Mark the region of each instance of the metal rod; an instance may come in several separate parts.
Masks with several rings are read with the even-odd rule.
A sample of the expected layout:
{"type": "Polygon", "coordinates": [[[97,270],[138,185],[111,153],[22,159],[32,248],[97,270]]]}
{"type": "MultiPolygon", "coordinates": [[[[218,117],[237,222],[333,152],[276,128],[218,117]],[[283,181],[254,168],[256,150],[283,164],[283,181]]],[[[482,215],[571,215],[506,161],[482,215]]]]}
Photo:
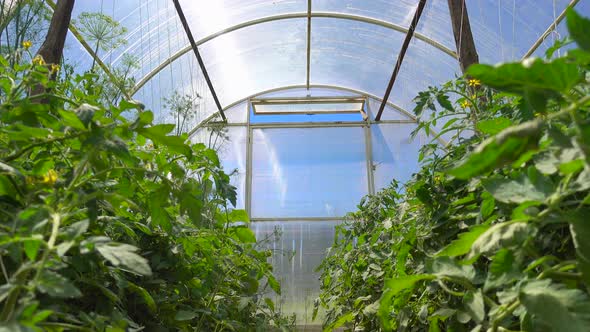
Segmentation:
{"type": "Polygon", "coordinates": [[[310,78],[311,46],[311,23],[312,1],[308,0],[307,15],[307,57],[306,78],[306,82],[307,90],[309,90],[310,82],[310,78]]]}
{"type": "Polygon", "coordinates": [[[346,218],[344,216],[342,217],[299,217],[269,218],[251,218],[251,222],[280,222],[284,221],[288,222],[301,221],[316,221],[320,222],[325,221],[342,221],[346,218]]]}
{"type": "Polygon", "coordinates": [[[375,120],[379,122],[383,112],[390,95],[405,56],[408,47],[413,36],[423,10],[427,0],[420,0],[413,18],[405,38],[396,63],[390,80],[375,120]]]}
{"type": "Polygon", "coordinates": [[[197,45],[195,41],[182,9],[179,3],[179,0],[173,0],[175,7],[190,43],[191,46],[196,57],[201,70],[209,88],[215,103],[222,118],[225,122],[227,120],[222,107],[220,103],[205,66],[197,47],[197,45]]]}
{"type": "Polygon", "coordinates": [[[366,161],[368,189],[368,194],[374,195],[375,193],[374,173],[373,166],[373,159],[372,142],[372,138],[371,125],[367,125],[364,129],[365,133],[365,139],[366,161]]]}
{"type": "Polygon", "coordinates": [[[246,123],[247,136],[246,167],[245,197],[245,201],[246,205],[245,207],[248,214],[250,217],[252,214],[252,174],[253,166],[252,168],[253,160],[253,131],[250,125],[250,101],[246,102],[247,114],[247,125],[246,123]]]}
{"type": "Polygon", "coordinates": [[[294,103],[307,104],[338,103],[358,103],[364,101],[364,97],[355,96],[345,97],[322,97],[319,96],[315,97],[280,97],[258,98],[252,98],[251,101],[254,104],[292,104],[294,103]]]}
{"type": "MultiPolygon", "coordinates": [[[[248,27],[264,23],[280,20],[306,18],[307,12],[301,13],[292,13],[269,16],[240,23],[221,30],[196,41],[197,47],[213,39],[228,33],[248,27]]],[[[361,22],[375,25],[390,29],[402,33],[407,33],[408,29],[393,23],[364,16],[332,12],[314,12],[310,14],[312,18],[327,18],[342,19],[361,22]]],[[[147,83],[152,78],[167,66],[188,52],[192,49],[192,45],[187,45],[164,61],[154,69],[139,80],[135,87],[132,89],[130,94],[133,95],[147,83]]],[[[414,37],[425,42],[443,52],[453,58],[458,59],[457,53],[440,43],[422,34],[415,32],[414,37]]]]}
{"type": "Polygon", "coordinates": [[[565,17],[568,9],[574,7],[580,0],[572,0],[569,4],[561,13],[556,19],[546,30],[535,42],[532,46],[525,54],[522,58],[523,59],[530,57],[538,48],[542,43],[549,35],[553,31],[556,29],[559,24],[565,17]]]}

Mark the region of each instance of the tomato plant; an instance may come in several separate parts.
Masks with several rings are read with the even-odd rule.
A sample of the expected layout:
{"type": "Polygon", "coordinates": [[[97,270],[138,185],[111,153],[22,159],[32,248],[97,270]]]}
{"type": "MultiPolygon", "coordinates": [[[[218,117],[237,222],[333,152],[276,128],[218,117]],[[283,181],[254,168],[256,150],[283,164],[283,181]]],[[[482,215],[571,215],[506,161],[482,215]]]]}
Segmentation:
{"type": "Polygon", "coordinates": [[[443,131],[452,134],[453,144],[442,148],[431,144],[422,148],[422,169],[401,189],[396,182],[379,194],[365,198],[346,223],[338,229],[338,236],[322,266],[322,292],[316,306],[328,309],[324,329],[329,330],[339,327],[356,331],[587,331],[590,324],[590,245],[590,92],[590,21],[570,10],[567,15],[567,25],[579,48],[570,50],[564,57],[551,60],[527,59],[522,62],[496,65],[473,65],[468,72],[468,77],[421,93],[417,99],[416,115],[422,119],[418,129],[428,131],[439,122],[444,121],[443,131]]]}
{"type": "Polygon", "coordinates": [[[189,144],[186,136],[169,135],[175,125],[154,124],[152,112],[142,109],[141,104],[124,101],[117,107],[102,107],[94,75],[70,76],[53,81],[50,77],[60,69],[46,66],[39,58],[34,63],[11,65],[0,57],[0,279],[0,323],[3,329],[25,331],[139,331],[188,331],[257,330],[264,331],[291,328],[292,320],[275,311],[273,302],[264,295],[271,290],[281,292],[267,259],[269,252],[257,250],[246,212],[235,209],[236,191],[223,171],[216,153],[202,144],[189,144]],[[40,84],[47,90],[40,95],[29,95],[40,84]]]}

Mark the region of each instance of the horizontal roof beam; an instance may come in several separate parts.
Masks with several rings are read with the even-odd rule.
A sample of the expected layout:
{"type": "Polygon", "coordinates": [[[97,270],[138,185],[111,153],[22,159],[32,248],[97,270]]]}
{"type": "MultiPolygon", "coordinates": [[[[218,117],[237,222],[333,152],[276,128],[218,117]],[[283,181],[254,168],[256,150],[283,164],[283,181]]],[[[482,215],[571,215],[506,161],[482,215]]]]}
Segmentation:
{"type": "MultiPolygon", "coordinates": [[[[293,13],[269,16],[240,23],[224,29],[196,41],[196,45],[199,46],[215,38],[231,32],[251,26],[268,22],[289,19],[295,19],[308,18],[308,12],[302,12],[298,13],[293,13]]],[[[332,12],[311,12],[311,18],[329,18],[351,20],[381,26],[398,32],[407,34],[408,28],[385,21],[364,16],[332,12]]],[[[187,45],[165,60],[159,65],[147,74],[135,85],[130,94],[134,96],[144,85],[161,71],[182,56],[192,50],[192,45],[187,45]]],[[[458,59],[457,53],[449,48],[422,34],[415,32],[414,37],[434,47],[453,58],[458,59]]]]}

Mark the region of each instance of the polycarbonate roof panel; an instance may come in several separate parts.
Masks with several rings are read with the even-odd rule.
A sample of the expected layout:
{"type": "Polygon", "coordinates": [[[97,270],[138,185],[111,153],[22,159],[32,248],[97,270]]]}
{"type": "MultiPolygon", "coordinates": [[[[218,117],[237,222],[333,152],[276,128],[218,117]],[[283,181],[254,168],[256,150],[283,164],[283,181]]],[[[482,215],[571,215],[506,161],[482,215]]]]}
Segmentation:
{"type": "Polygon", "coordinates": [[[199,48],[207,69],[222,105],[225,106],[254,94],[282,86],[304,84],[306,75],[306,31],[307,21],[303,19],[291,19],[287,20],[269,22],[252,26],[222,35],[200,46],[199,48]]]}
{"type": "Polygon", "coordinates": [[[179,2],[189,23],[194,37],[197,40],[240,23],[265,17],[296,12],[307,12],[307,0],[180,0],[179,2]]]}
{"type": "MultiPolygon", "coordinates": [[[[381,0],[377,1],[357,0],[312,0],[312,12],[325,11],[349,14],[367,17],[380,20],[407,28],[409,27],[412,20],[418,4],[417,0],[412,1],[406,0],[381,0]]],[[[431,38],[448,47],[454,50],[454,41],[452,29],[450,22],[447,0],[428,0],[426,4],[420,20],[421,23],[418,27],[416,31],[423,34],[427,37],[431,38]]]]}
{"type": "MultiPolygon", "coordinates": [[[[149,72],[178,50],[187,45],[188,41],[177,14],[172,1],[166,0],[103,0],[99,1],[90,1],[76,2],[72,15],[75,24],[78,28],[80,23],[75,23],[82,12],[101,13],[112,17],[127,29],[127,33],[123,36],[127,43],[111,51],[105,51],[99,50],[98,54],[105,63],[116,65],[121,61],[123,53],[135,56],[139,61],[140,68],[133,72],[133,76],[138,79],[149,72]]],[[[93,42],[89,42],[90,46],[94,46],[93,42]]]]}
{"type": "Polygon", "coordinates": [[[326,18],[313,18],[312,22],[311,39],[311,84],[332,84],[364,91],[379,96],[383,96],[405,35],[394,30],[376,25],[349,20],[326,18]]]}
{"type": "Polygon", "coordinates": [[[517,59],[523,56],[533,44],[554,21],[570,2],[569,0],[479,0],[477,1],[468,1],[467,5],[471,27],[479,57],[480,62],[492,63],[517,59]]]}
{"type": "Polygon", "coordinates": [[[407,51],[404,61],[397,76],[396,81],[389,98],[389,102],[401,107],[413,114],[413,109],[415,106],[413,99],[417,96],[418,92],[426,90],[430,86],[434,86],[451,80],[461,73],[458,62],[455,59],[422,41],[417,39],[412,39],[407,51]]]}

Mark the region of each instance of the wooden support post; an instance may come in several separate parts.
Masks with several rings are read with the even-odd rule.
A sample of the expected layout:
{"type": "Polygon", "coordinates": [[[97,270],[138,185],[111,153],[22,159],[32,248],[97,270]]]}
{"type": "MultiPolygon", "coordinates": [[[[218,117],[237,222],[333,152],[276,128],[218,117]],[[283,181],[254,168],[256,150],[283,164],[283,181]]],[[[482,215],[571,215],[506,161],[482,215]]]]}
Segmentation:
{"type": "Polygon", "coordinates": [[[67,34],[71,18],[71,16],[75,0],[59,0],[55,10],[44,42],[38,51],[38,55],[42,56],[47,64],[60,64],[67,34]]]}
{"type": "Polygon", "coordinates": [[[467,8],[466,5],[465,0],[448,0],[449,11],[459,60],[462,72],[465,73],[470,65],[479,63],[479,60],[474,41],[469,21],[467,8]]]}

